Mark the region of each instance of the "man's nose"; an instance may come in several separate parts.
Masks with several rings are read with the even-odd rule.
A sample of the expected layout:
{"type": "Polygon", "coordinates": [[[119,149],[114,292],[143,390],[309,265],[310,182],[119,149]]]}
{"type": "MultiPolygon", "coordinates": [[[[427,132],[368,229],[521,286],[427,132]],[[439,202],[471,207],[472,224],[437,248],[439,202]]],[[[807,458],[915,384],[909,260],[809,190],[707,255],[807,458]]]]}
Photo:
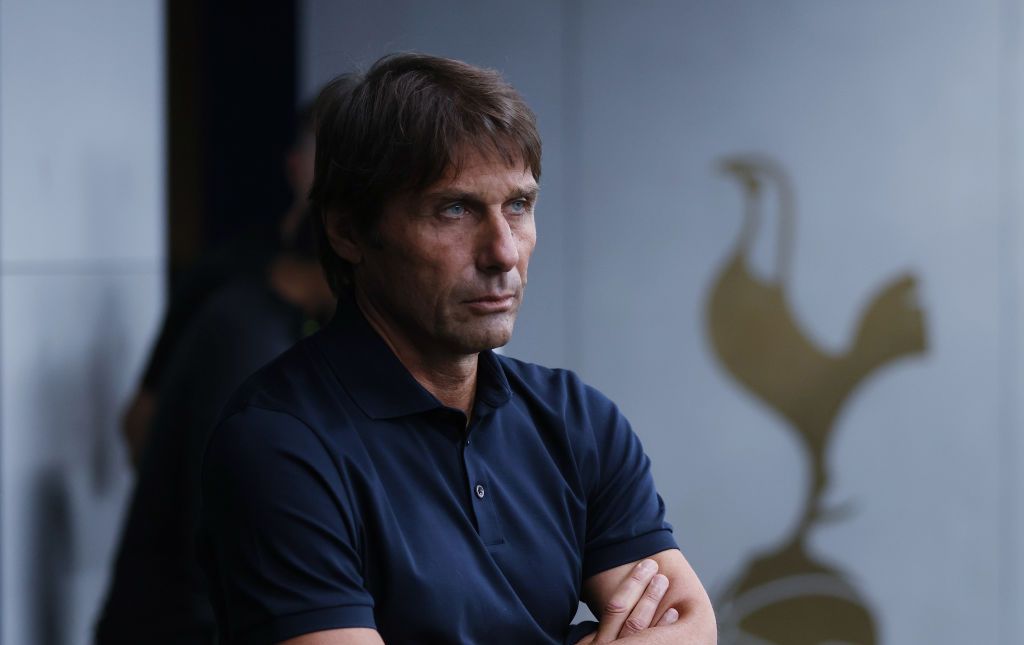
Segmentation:
{"type": "Polygon", "coordinates": [[[478,268],[485,272],[492,273],[504,273],[510,271],[517,266],[519,259],[518,238],[503,213],[496,213],[488,216],[484,221],[478,242],[478,268]]]}

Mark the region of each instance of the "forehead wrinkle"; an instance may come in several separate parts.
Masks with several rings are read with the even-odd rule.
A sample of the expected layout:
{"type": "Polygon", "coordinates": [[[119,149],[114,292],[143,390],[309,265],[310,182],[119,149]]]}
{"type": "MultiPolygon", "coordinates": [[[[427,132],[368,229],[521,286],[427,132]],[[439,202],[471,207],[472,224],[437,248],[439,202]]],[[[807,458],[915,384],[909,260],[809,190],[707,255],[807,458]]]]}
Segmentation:
{"type": "Polygon", "coordinates": [[[523,153],[512,147],[501,145],[493,141],[484,141],[472,143],[463,142],[448,152],[448,165],[443,171],[439,181],[456,181],[461,174],[468,168],[480,165],[493,165],[515,170],[521,169],[532,177],[532,172],[523,153]]]}
{"type": "Polygon", "coordinates": [[[502,201],[510,198],[523,196],[533,198],[539,193],[539,186],[528,169],[520,165],[507,165],[502,162],[485,161],[464,165],[458,175],[449,175],[422,193],[425,198],[433,200],[477,200],[493,189],[502,192],[502,201]],[[478,180],[480,176],[471,171],[476,168],[484,168],[491,169],[499,167],[521,174],[521,177],[510,178],[501,172],[487,172],[483,187],[478,180]]]}

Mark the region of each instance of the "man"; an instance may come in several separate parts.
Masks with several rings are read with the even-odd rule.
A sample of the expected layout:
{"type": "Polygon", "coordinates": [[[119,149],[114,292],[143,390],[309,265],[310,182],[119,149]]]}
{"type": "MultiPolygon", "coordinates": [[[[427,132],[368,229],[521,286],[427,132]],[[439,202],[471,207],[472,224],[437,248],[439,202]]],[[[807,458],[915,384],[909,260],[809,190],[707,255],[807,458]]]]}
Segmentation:
{"type": "Polygon", "coordinates": [[[497,355],[491,350],[508,342],[527,281],[527,265],[536,240],[534,217],[542,150],[533,115],[517,93],[495,73],[451,60],[407,53],[381,59],[348,92],[329,84],[318,101],[317,155],[311,200],[322,232],[321,263],[340,300],[331,327],[301,342],[248,381],[229,404],[209,444],[203,469],[202,551],[223,643],[321,645],[420,643],[576,643],[585,632],[569,626],[581,596],[602,620],[581,642],[714,644],[714,615],[702,586],[676,546],[639,441],[613,403],[566,371],[550,370],[497,355]]]}
{"type": "Polygon", "coordinates": [[[229,282],[243,278],[260,280],[282,243],[295,238],[299,223],[305,220],[308,210],[308,194],[312,181],[314,154],[314,136],[311,106],[304,106],[296,116],[291,145],[285,156],[285,174],[293,197],[287,212],[272,220],[257,218],[225,246],[208,252],[178,280],[166,311],[156,340],[151,349],[139,386],[123,412],[121,430],[133,466],[138,467],[147,434],[157,410],[161,384],[184,332],[188,329],[194,315],[201,310],[209,297],[229,282]]]}
{"type": "MultiPolygon", "coordinates": [[[[208,435],[228,397],[250,374],[299,340],[315,320],[328,321],[336,303],[319,266],[310,218],[293,207],[282,220],[277,248],[264,263],[262,271],[239,271],[231,278],[225,276],[195,311],[163,361],[157,411],[148,428],[131,503],[122,532],[107,598],[96,631],[96,645],[138,644],[206,645],[214,641],[214,619],[205,591],[205,581],[194,558],[199,499],[199,466],[208,435]]],[[[313,154],[312,121],[307,121],[289,156],[290,177],[299,204],[306,204],[312,173],[300,171],[303,166],[311,167],[313,154]]]]}

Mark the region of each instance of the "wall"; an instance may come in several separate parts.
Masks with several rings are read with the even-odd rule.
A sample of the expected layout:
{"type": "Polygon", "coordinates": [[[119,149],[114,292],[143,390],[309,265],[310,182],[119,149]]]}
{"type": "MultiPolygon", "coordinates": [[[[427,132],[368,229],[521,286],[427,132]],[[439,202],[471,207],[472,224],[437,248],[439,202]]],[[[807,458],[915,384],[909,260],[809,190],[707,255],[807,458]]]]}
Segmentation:
{"type": "MultiPolygon", "coordinates": [[[[681,544],[712,593],[721,600],[755,558],[775,558],[800,518],[815,463],[830,476],[823,504],[846,512],[816,520],[800,533],[800,553],[845,600],[845,610],[861,611],[881,643],[1007,643],[1024,641],[1020,612],[1022,447],[1019,403],[1021,345],[1022,150],[1020,3],[1016,0],[948,3],[904,2],[536,2],[516,6],[451,1],[425,8],[420,3],[331,3],[309,0],[304,4],[306,89],[390,50],[419,49],[500,68],[537,110],[545,143],[544,195],[539,210],[540,244],[512,354],[575,369],[621,404],[646,446],[681,544]],[[922,347],[877,361],[869,375],[842,390],[840,412],[818,427],[832,439],[816,462],[803,447],[801,430],[772,398],[741,379],[713,343],[709,301],[743,230],[743,186],[721,170],[723,157],[754,152],[782,167],[792,181],[795,231],[784,280],[775,281],[780,223],[777,180],[764,180],[762,224],[752,236],[750,282],[793,323],[787,332],[825,367],[809,373],[799,361],[777,364],[775,373],[817,393],[859,356],[858,323],[873,304],[886,323],[879,341],[905,323],[921,333],[922,347]],[[879,301],[879,290],[907,274],[916,286],[879,301]]],[[[799,403],[806,410],[821,404],[824,394],[799,403]]]]}
{"type": "Polygon", "coordinates": [[[153,333],[163,299],[163,129],[162,4],[155,1],[114,1],[94,2],[0,0],[0,474],[3,480],[0,501],[0,621],[4,645],[86,643],[106,585],[106,575],[131,477],[117,432],[119,411],[140,371],[146,345],[153,333]]]}
{"type": "MultiPolygon", "coordinates": [[[[712,284],[740,233],[743,211],[740,187],[715,167],[726,154],[766,153],[785,166],[795,185],[796,229],[787,299],[798,324],[820,348],[837,355],[851,348],[859,317],[877,289],[905,271],[917,276],[928,351],[889,364],[854,390],[832,428],[834,441],[824,459],[833,479],[826,498],[833,507],[849,502],[849,515],[811,531],[807,547],[818,560],[841,569],[875,619],[880,643],[1021,642],[1010,588],[1020,544],[1007,542],[1005,519],[1017,514],[1003,469],[1021,464],[1007,440],[1020,429],[1009,422],[1006,383],[1016,369],[1008,360],[1009,310],[1020,296],[1005,286],[1007,254],[1024,247],[1006,241],[1008,218],[1019,219],[1019,204],[1006,204],[1007,163],[1020,155],[1001,116],[1007,93],[1021,82],[1006,71],[1019,55],[998,2],[904,3],[598,3],[586,3],[580,16],[581,194],[576,229],[582,262],[568,282],[580,290],[581,371],[619,402],[644,438],[681,541],[711,590],[719,595],[755,553],[770,552],[785,539],[798,517],[809,475],[808,461],[789,422],[737,385],[708,343],[707,304],[712,284]]],[[[777,221],[767,217],[760,229],[753,262],[762,280],[773,272],[777,221]]]]}

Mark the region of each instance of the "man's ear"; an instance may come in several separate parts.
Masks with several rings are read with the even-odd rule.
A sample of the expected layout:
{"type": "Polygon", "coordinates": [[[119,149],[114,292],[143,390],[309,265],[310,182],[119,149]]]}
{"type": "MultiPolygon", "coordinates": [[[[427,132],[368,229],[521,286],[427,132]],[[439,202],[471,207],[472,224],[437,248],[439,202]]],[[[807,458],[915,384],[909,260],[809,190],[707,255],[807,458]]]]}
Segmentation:
{"type": "Polygon", "coordinates": [[[358,265],[363,259],[363,250],[353,224],[351,216],[347,213],[328,209],[325,213],[325,227],[328,240],[332,248],[337,255],[352,265],[358,265]]]}

